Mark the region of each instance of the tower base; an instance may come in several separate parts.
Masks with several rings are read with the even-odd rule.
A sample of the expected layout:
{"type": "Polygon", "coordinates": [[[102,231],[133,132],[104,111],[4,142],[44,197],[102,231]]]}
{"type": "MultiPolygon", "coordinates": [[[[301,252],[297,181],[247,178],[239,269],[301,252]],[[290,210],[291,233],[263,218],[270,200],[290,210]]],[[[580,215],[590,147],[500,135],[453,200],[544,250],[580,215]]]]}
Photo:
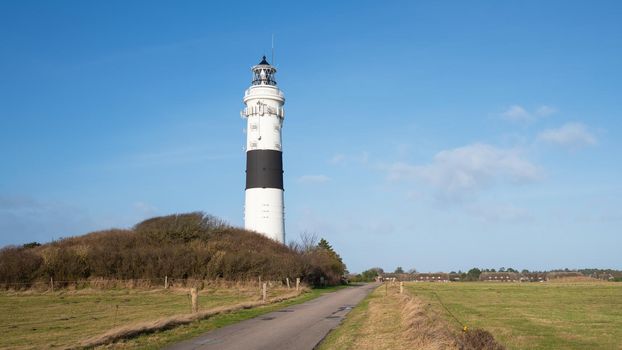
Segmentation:
{"type": "Polygon", "coordinates": [[[257,232],[281,243],[285,243],[284,220],[283,190],[272,188],[250,188],[245,190],[245,229],[257,232]]]}

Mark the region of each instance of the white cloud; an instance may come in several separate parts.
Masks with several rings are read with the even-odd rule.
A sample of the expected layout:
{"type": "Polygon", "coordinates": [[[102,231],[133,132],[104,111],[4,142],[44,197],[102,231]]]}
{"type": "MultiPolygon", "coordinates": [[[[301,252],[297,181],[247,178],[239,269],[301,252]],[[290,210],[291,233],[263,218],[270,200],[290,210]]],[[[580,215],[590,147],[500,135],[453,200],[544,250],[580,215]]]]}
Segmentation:
{"type": "Polygon", "coordinates": [[[519,105],[510,105],[505,111],[501,113],[501,117],[505,120],[513,122],[532,122],[539,118],[549,116],[555,114],[558,110],[555,108],[550,106],[544,105],[537,107],[535,111],[531,112],[519,105]]]}
{"type": "Polygon", "coordinates": [[[303,183],[324,183],[330,181],[329,177],[325,175],[304,175],[298,178],[298,182],[303,183]]]}
{"type": "Polygon", "coordinates": [[[518,223],[528,221],[533,219],[532,215],[527,209],[514,206],[515,205],[504,203],[487,203],[483,204],[470,205],[466,207],[466,212],[471,215],[487,223],[508,222],[514,222],[518,223]]]}
{"type": "Polygon", "coordinates": [[[346,160],[346,156],[343,154],[335,154],[329,161],[330,163],[335,164],[342,164],[346,160]]]}
{"type": "Polygon", "coordinates": [[[144,202],[140,201],[133,203],[133,207],[136,212],[142,216],[145,217],[155,216],[158,212],[158,208],[154,206],[144,202]]]}
{"type": "Polygon", "coordinates": [[[522,106],[518,105],[512,105],[505,111],[500,114],[506,120],[516,122],[523,122],[530,121],[534,118],[530,113],[525,110],[522,106]]]}
{"type": "Polygon", "coordinates": [[[570,148],[577,148],[596,144],[598,139],[590,132],[584,124],[575,122],[570,122],[556,129],[549,129],[542,132],[538,135],[538,140],[551,143],[570,148]]]}
{"type": "Polygon", "coordinates": [[[46,242],[56,238],[69,236],[83,233],[96,227],[90,216],[86,210],[57,201],[41,200],[27,196],[11,196],[0,194],[0,247],[6,244],[24,243],[30,241],[46,242]]]}
{"type": "Polygon", "coordinates": [[[367,164],[369,160],[369,153],[365,151],[358,154],[350,155],[341,154],[341,153],[333,155],[329,161],[332,164],[339,165],[343,165],[347,163],[352,163],[367,164]]]}
{"type": "Polygon", "coordinates": [[[543,106],[540,106],[536,109],[535,114],[538,116],[546,117],[556,113],[557,111],[557,109],[553,107],[545,105],[541,105],[543,106]]]}
{"type": "Polygon", "coordinates": [[[481,143],[477,143],[449,150],[441,151],[435,155],[433,160],[430,164],[422,165],[414,165],[406,163],[395,163],[388,168],[389,180],[409,180],[422,181],[430,185],[446,197],[460,197],[466,194],[475,192],[499,182],[524,183],[535,181],[541,177],[540,169],[522,156],[520,151],[516,149],[504,149],[481,143]]]}

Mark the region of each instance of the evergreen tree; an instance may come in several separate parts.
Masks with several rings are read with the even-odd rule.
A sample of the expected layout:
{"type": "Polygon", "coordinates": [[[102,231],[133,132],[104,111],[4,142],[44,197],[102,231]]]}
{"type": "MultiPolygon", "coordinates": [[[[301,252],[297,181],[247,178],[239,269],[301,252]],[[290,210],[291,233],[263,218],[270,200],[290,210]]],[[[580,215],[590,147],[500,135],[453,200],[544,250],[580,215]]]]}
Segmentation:
{"type": "Polygon", "coordinates": [[[346,266],[343,262],[340,256],[334,250],[325,238],[321,238],[317,246],[319,249],[325,251],[333,261],[331,269],[337,274],[341,275],[345,274],[346,266]]]}

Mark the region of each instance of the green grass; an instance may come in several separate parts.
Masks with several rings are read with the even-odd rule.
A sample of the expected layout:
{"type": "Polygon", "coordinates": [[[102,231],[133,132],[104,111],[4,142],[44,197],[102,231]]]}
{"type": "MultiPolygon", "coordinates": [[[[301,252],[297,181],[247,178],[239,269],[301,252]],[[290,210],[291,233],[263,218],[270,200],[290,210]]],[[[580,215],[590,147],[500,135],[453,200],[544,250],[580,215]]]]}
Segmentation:
{"type": "Polygon", "coordinates": [[[348,313],[346,320],[338,327],[330,332],[320,344],[317,350],[342,349],[347,349],[352,348],[356,340],[359,339],[363,331],[364,324],[368,317],[370,300],[378,296],[374,293],[367,297],[348,313]]]}
{"type": "Polygon", "coordinates": [[[445,314],[450,323],[457,324],[440,305],[435,293],[453,314],[470,328],[482,328],[491,332],[499,341],[510,349],[622,349],[622,285],[615,283],[586,283],[408,283],[407,288],[415,295],[423,298],[437,307],[438,312],[445,314]]]}
{"type": "MultiPolygon", "coordinates": [[[[124,290],[93,290],[65,291],[50,293],[9,293],[3,291],[0,295],[0,348],[22,349],[37,348],[62,348],[73,345],[84,339],[104,332],[117,326],[190,312],[190,304],[188,296],[184,291],[156,290],[124,290]]],[[[208,289],[200,292],[199,299],[200,310],[217,306],[228,305],[259,299],[259,291],[251,289],[239,290],[208,289]]],[[[195,329],[200,332],[200,324],[213,328],[236,322],[273,307],[281,307],[311,299],[323,292],[335,289],[325,289],[303,294],[295,299],[270,306],[223,315],[182,327],[187,330],[195,329]]],[[[166,343],[168,338],[176,340],[183,338],[184,334],[193,334],[176,329],[160,333],[153,337],[144,336],[124,346],[129,347],[133,344],[139,347],[166,343]]],[[[276,296],[277,292],[272,292],[270,296],[276,296]]]]}

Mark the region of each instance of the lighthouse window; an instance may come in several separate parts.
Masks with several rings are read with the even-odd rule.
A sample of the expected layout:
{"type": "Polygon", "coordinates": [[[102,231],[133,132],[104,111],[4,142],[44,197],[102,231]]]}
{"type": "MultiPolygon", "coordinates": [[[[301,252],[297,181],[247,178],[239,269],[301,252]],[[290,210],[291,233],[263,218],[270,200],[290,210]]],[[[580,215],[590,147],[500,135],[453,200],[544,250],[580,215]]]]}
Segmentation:
{"type": "Polygon", "coordinates": [[[252,149],[257,148],[257,142],[251,142],[250,144],[250,148],[252,149]]]}
{"type": "Polygon", "coordinates": [[[258,129],[258,125],[256,124],[250,124],[250,130],[252,131],[256,131],[258,129]]]}
{"type": "Polygon", "coordinates": [[[281,145],[277,143],[276,145],[275,143],[275,148],[279,150],[281,149],[281,145]]]}
{"type": "Polygon", "coordinates": [[[277,123],[277,125],[274,125],[274,130],[275,132],[279,132],[280,131],[280,127],[277,123]]]}

